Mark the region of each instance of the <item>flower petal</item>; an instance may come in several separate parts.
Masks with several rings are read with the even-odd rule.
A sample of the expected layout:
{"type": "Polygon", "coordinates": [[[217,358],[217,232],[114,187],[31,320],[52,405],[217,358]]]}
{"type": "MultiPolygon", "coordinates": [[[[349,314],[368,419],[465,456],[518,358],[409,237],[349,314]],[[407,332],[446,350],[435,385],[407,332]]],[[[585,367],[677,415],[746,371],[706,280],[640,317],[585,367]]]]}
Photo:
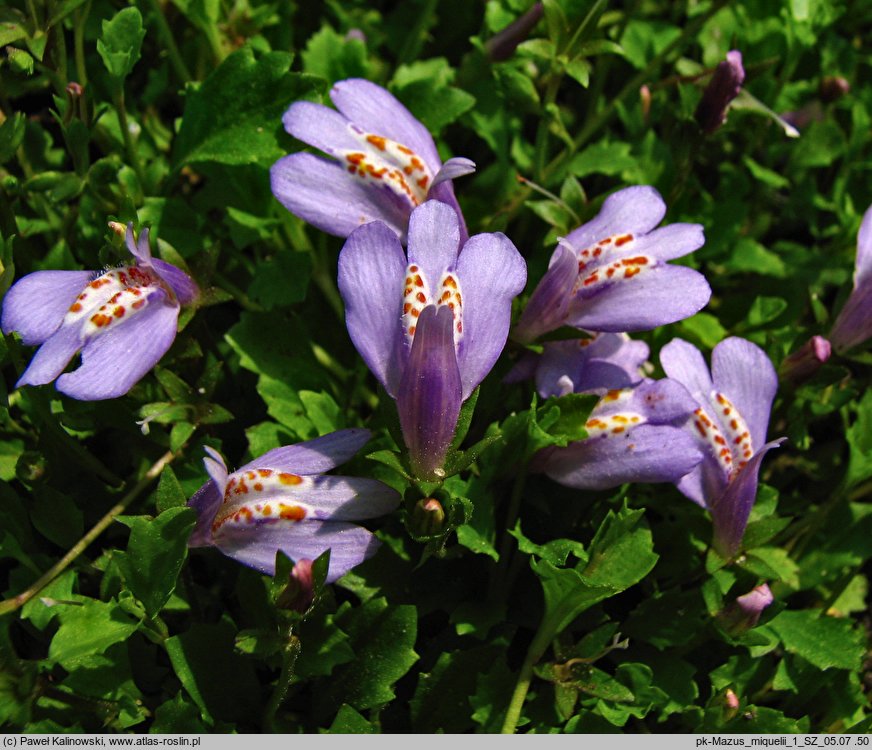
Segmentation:
{"type": "Polygon", "coordinates": [[[636,238],[632,245],[633,254],[649,255],[659,260],[664,261],[681,257],[693,252],[704,244],[705,240],[702,225],[679,223],[665,226],[654,230],[646,235],[636,238]]]}
{"type": "Polygon", "coordinates": [[[683,385],[674,379],[665,378],[658,380],[649,380],[628,391],[610,392],[599,401],[590,416],[606,417],[616,414],[627,413],[638,414],[648,423],[661,425],[666,424],[679,426],[684,423],[698,405],[683,385]]]}
{"type": "Polygon", "coordinates": [[[272,193],[292,213],[325,232],[340,237],[348,237],[358,226],[377,220],[384,222],[400,237],[405,237],[409,208],[389,190],[367,185],[346,173],[338,163],[306,153],[298,153],[279,159],[271,168],[270,173],[272,193]]]}
{"type": "Polygon", "coordinates": [[[277,448],[268,452],[239,468],[237,472],[260,468],[267,468],[302,475],[310,475],[323,473],[347,462],[370,440],[371,433],[368,429],[350,428],[333,432],[315,439],[293,445],[277,448]]]}
{"type": "Polygon", "coordinates": [[[755,454],[734,480],[730,482],[726,490],[712,505],[711,510],[714,527],[714,545],[720,554],[726,557],[732,557],[738,550],[747,525],[748,518],[756,498],[760,466],[763,458],[770,449],[780,446],[786,438],[781,438],[763,445],[755,454]]]}
{"type": "Polygon", "coordinates": [[[335,83],[329,95],[339,111],[355,124],[359,126],[369,133],[387,137],[409,148],[422,158],[433,173],[437,172],[441,164],[435,145],[429,132],[408,110],[404,105],[385,89],[369,81],[362,79],[349,79],[335,83]]]}
{"type": "Polygon", "coordinates": [[[319,520],[351,521],[375,518],[391,513],[399,504],[401,499],[398,492],[378,480],[367,478],[335,476],[316,476],[311,496],[303,499],[311,504],[314,510],[314,517],[319,520]]]}
{"type": "Polygon", "coordinates": [[[445,162],[440,170],[435,176],[431,185],[431,189],[445,181],[451,180],[476,172],[476,163],[466,157],[453,157],[445,162]]]}
{"type": "Polygon", "coordinates": [[[583,249],[607,237],[620,233],[629,233],[636,236],[645,234],[658,225],[665,215],[666,206],[661,196],[652,186],[634,186],[618,191],[607,198],[597,216],[593,219],[569,234],[565,239],[576,249],[583,249]]]}
{"type": "Polygon", "coordinates": [[[674,482],[694,468],[703,457],[690,436],[681,429],[673,426],[644,424],[620,435],[601,436],[574,443],[565,448],[553,449],[545,460],[544,471],[551,478],[564,485],[581,489],[607,489],[629,482],[674,482]]]}
{"type": "Polygon", "coordinates": [[[331,108],[311,102],[301,101],[291,105],[283,116],[282,121],[286,131],[295,138],[327,154],[336,155],[339,150],[354,151],[360,150],[361,144],[353,135],[346,117],[331,108]]]}
{"type": "Polygon", "coordinates": [[[349,523],[308,521],[300,522],[278,521],[244,527],[229,527],[215,538],[214,544],[225,554],[265,574],[275,575],[275,555],[279,549],[294,561],[305,559],[314,560],[326,550],[331,550],[327,582],[331,583],[346,573],[350,569],[373,555],[381,544],[369,530],[349,523]]]}
{"type": "Polygon", "coordinates": [[[55,380],[82,346],[80,324],[71,324],[62,327],[43,343],[16,384],[16,388],[25,385],[43,385],[55,380]]]}
{"type": "Polygon", "coordinates": [[[572,289],[578,275],[578,261],[575,253],[564,245],[559,245],[552,256],[549,268],[531,295],[519,320],[512,332],[512,338],[522,343],[533,342],[538,336],[558,328],[564,324],[572,289]]]}
{"type": "Polygon", "coordinates": [[[397,392],[397,406],[404,440],[408,449],[413,471],[422,479],[437,479],[455,432],[461,404],[461,378],[457,363],[453,335],[453,314],[447,306],[428,305],[420,314],[408,362],[397,392]]]}
{"type": "Polygon", "coordinates": [[[711,290],[703,275],[687,267],[664,264],[654,267],[628,279],[622,279],[603,288],[601,292],[577,302],[577,307],[571,308],[566,320],[569,325],[600,332],[627,332],[648,330],[689,317],[704,307],[710,299],[711,290]]]}
{"type": "Polygon", "coordinates": [[[82,363],[79,368],[58,378],[56,386],[58,390],[73,398],[81,400],[100,400],[118,397],[128,392],[161,358],[171,346],[176,336],[179,307],[164,300],[162,292],[152,295],[145,310],[87,341],[82,348],[82,363]]]}
{"type": "Polygon", "coordinates": [[[457,262],[457,273],[460,280],[463,297],[462,312],[463,337],[459,342],[457,360],[462,382],[462,399],[466,399],[492,368],[505,346],[511,321],[511,302],[523,289],[526,283],[526,264],[512,242],[501,233],[475,235],[464,245],[457,262]]]}
{"type": "Polygon", "coordinates": [[[872,278],[866,280],[853,290],[841,311],[839,313],[829,335],[833,347],[838,351],[843,352],[863,342],[872,336],[872,278]]]}
{"type": "Polygon", "coordinates": [[[396,234],[386,225],[377,222],[360,227],[350,235],[339,256],[338,269],[338,286],[346,307],[346,322],[352,341],[369,368],[391,396],[396,396],[405,359],[403,334],[401,322],[406,259],[396,234]]]}
{"type": "Polygon", "coordinates": [[[714,349],[712,355],[712,376],[714,387],[731,401],[744,419],[750,431],[752,444],[756,450],[765,442],[771,407],[778,385],[777,374],[769,358],[759,347],[744,339],[732,336],[719,343],[714,349]]]}
{"type": "Polygon", "coordinates": [[[177,298],[181,304],[189,304],[195,300],[199,295],[199,288],[189,275],[175,266],[161,259],[153,258],[149,264],[172,289],[177,298]]]}
{"type": "Polygon", "coordinates": [[[460,247],[459,225],[456,213],[450,206],[438,201],[431,200],[424,203],[413,211],[409,222],[408,237],[408,263],[419,265],[432,289],[438,285],[445,270],[454,268],[460,247]]]}
{"type": "Polygon", "coordinates": [[[859,287],[863,283],[872,283],[872,206],[870,206],[864,214],[858,234],[857,243],[857,249],[854,280],[855,288],[859,287]]]}
{"type": "Polygon", "coordinates": [[[661,365],[667,376],[679,382],[686,387],[693,397],[699,402],[708,403],[710,395],[714,387],[711,378],[708,367],[700,351],[693,345],[681,339],[676,338],[661,349],[660,356],[661,365]]]}
{"type": "Polygon", "coordinates": [[[211,479],[196,492],[186,504],[198,513],[197,521],[188,542],[188,547],[201,547],[213,545],[211,526],[214,518],[222,503],[223,494],[217,483],[211,479]]]}
{"type": "Polygon", "coordinates": [[[31,346],[42,344],[60,327],[69,308],[95,275],[89,271],[38,271],[22,277],[10,288],[3,299],[2,312],[2,331],[7,334],[16,331],[21,335],[24,344],[31,346]]]}

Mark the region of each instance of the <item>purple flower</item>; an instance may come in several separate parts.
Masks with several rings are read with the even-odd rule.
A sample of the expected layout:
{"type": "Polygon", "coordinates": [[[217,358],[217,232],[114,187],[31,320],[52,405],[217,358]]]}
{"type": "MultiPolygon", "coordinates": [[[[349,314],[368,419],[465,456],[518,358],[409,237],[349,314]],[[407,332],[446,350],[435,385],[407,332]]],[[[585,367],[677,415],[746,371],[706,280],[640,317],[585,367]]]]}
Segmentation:
{"type": "Polygon", "coordinates": [[[574,488],[599,490],[614,487],[629,482],[675,482],[696,467],[703,457],[695,442],[682,428],[695,409],[694,400],[679,383],[669,379],[657,381],[648,381],[634,388],[610,391],[601,399],[591,413],[585,427],[589,437],[563,448],[548,448],[536,455],[535,466],[557,482],[574,488]]]}
{"type": "Polygon", "coordinates": [[[837,318],[828,338],[836,350],[841,352],[849,349],[872,337],[872,205],[864,215],[857,238],[857,248],[853,290],[837,318]]]}
{"type": "Polygon", "coordinates": [[[535,377],[536,389],[542,398],[557,397],[573,393],[595,393],[603,396],[609,390],[626,388],[636,385],[644,378],[640,370],[648,358],[649,348],[644,342],[632,340],[627,334],[601,333],[585,339],[548,342],[544,345],[542,354],[526,353],[503,381],[511,383],[535,377]]]}
{"type": "Polygon", "coordinates": [[[346,306],[346,320],[352,341],[374,375],[398,404],[401,425],[414,470],[422,478],[437,479],[456,428],[460,407],[493,366],[505,344],[510,323],[512,298],[522,290],[526,280],[526,265],[512,243],[501,233],[475,235],[462,245],[458,216],[448,205],[431,200],[414,211],[409,224],[408,260],[394,231],[379,221],[357,228],[348,239],[339,257],[338,285],[346,306]]]}
{"type": "Polygon", "coordinates": [[[665,215],[666,205],[653,187],[639,186],[621,190],[606,199],[599,214],[592,220],[562,239],[551,258],[548,270],[534,291],[513,333],[513,338],[523,343],[531,342],[541,335],[565,325],[600,332],[624,332],[646,330],[692,316],[707,303],[712,292],[702,274],[687,267],[670,265],[665,261],[688,254],[703,244],[702,226],[693,224],[675,224],[655,229],[665,215]]]}
{"type": "Polygon", "coordinates": [[[315,559],[329,548],[330,557],[327,581],[332,582],[375,553],[380,543],[371,532],[350,522],[377,517],[394,510],[400,499],[398,493],[377,480],[327,475],[323,473],[349,460],[370,438],[369,430],[346,429],[306,442],[274,449],[229,474],[220,454],[207,446],[208,457],[203,461],[211,478],[187,503],[198,512],[198,520],[189,542],[190,547],[215,546],[226,555],[266,574],[274,574],[276,553],[280,550],[296,562],[315,559]]]}
{"type": "Polygon", "coordinates": [[[666,374],[684,385],[696,401],[693,419],[685,427],[703,451],[704,458],[698,467],[677,482],[678,489],[689,498],[710,510],[713,519],[715,548],[723,555],[732,556],[737,552],[756,496],[760,464],[768,450],[781,444],[784,438],[765,443],[771,406],[777,389],[777,376],[769,359],[759,347],[744,339],[732,337],[722,341],[713,350],[711,375],[701,354],[693,345],[676,338],[661,350],[660,361],[666,374]]]}
{"type": "Polygon", "coordinates": [[[280,159],[271,169],[272,192],[289,211],[329,234],[346,237],[360,225],[376,220],[383,221],[404,242],[411,211],[431,197],[451,205],[458,215],[464,239],[468,236],[450,180],[475,171],[475,164],[466,158],[449,159],[443,166],[430,133],[395,97],[382,87],[362,79],[349,79],[335,84],[329,95],[338,111],[310,102],[296,102],[284,113],[283,122],[289,134],[332,157],[327,159],[308,153],[298,153],[280,159]]]}
{"type": "Polygon", "coordinates": [[[742,63],[742,54],[735,49],[726,54],[726,60],[718,64],[710,82],[704,91],[694,116],[704,133],[710,134],[716,131],[725,123],[728,108],[730,104],[739,94],[745,78],[745,73],[742,63]]]}
{"type": "Polygon", "coordinates": [[[132,224],[127,224],[126,245],[136,261],[96,275],[89,271],[40,271],[27,275],[14,284],[3,300],[2,329],[5,334],[17,330],[26,345],[40,347],[16,385],[43,385],[55,380],[58,391],[78,400],[99,400],[117,397],[127,393],[163,356],[175,339],[180,305],[192,302],[199,292],[191,278],[173,265],[151,256],[147,228],[134,240],[132,224]],[[60,375],[80,349],[83,361],[75,371],[60,375]]]}

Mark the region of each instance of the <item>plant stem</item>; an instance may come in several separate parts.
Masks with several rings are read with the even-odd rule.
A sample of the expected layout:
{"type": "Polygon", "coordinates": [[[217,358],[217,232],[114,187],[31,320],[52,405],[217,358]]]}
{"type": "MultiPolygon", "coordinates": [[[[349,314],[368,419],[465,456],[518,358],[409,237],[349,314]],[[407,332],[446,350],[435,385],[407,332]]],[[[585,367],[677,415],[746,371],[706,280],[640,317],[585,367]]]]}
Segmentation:
{"type": "Polygon", "coordinates": [[[301,650],[300,640],[291,632],[288,637],[288,641],[282,652],[282,667],[280,675],[266,707],[264,715],[264,723],[271,730],[276,730],[275,724],[276,714],[287,695],[296,660],[301,650]]]}
{"type": "Polygon", "coordinates": [[[88,531],[61,559],[30,587],[19,595],[0,602],[0,616],[17,610],[33,598],[67,568],[104,530],[110,526],[117,516],[124,512],[131,503],[141,495],[160,474],[165,466],[172,462],[178,454],[169,450],[148,470],[141,480],[88,531]]]}
{"type": "Polygon", "coordinates": [[[91,0],[88,0],[82,8],[75,11],[74,20],[74,52],[76,67],[76,72],[79,84],[85,87],[87,83],[87,72],[85,63],[84,40],[84,27],[91,8],[91,0]]]}
{"type": "Polygon", "coordinates": [[[136,173],[140,185],[140,189],[144,191],[147,189],[145,182],[143,170],[130,133],[126,110],[125,99],[122,85],[119,81],[118,86],[118,91],[115,100],[116,108],[123,141],[128,161],[136,173]]]}
{"type": "Polygon", "coordinates": [[[164,44],[171,64],[177,76],[183,84],[193,80],[193,78],[182,57],[176,44],[171,30],[164,15],[158,0],[149,0],[149,4],[154,12],[155,21],[158,27],[159,34],[164,44]]]}
{"type": "Polygon", "coordinates": [[[543,620],[529,647],[511,698],[509,704],[501,731],[502,734],[514,734],[532,679],[533,668],[545,652],[554,635],[549,623],[543,620]]]}

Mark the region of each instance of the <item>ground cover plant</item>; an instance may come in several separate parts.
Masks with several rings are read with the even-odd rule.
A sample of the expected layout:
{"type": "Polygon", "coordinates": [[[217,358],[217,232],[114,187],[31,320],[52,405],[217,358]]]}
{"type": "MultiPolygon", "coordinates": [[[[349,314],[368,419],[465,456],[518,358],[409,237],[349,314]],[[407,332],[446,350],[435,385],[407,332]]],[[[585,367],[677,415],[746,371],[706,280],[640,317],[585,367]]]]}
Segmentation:
{"type": "Polygon", "coordinates": [[[863,2],[529,0],[287,3],[256,0],[9,0],[0,10],[0,282],[3,293],[0,428],[0,724],[14,732],[869,732],[869,578],[872,537],[872,234],[870,8],[863,2]]]}

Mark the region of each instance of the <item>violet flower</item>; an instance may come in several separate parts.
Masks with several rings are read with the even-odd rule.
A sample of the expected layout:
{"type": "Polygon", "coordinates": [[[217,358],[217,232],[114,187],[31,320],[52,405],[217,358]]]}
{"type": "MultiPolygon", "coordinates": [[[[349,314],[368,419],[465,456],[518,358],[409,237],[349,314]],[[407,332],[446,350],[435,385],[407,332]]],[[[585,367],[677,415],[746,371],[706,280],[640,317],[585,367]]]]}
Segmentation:
{"type": "Polygon", "coordinates": [[[726,121],[727,111],[732,101],[739,95],[745,76],[741,53],[736,50],[732,50],[727,53],[725,60],[719,63],[709,83],[705,89],[694,115],[704,133],[711,134],[718,130],[726,121]]]}
{"type": "Polygon", "coordinates": [[[475,171],[475,164],[466,158],[455,158],[442,163],[433,140],[426,128],[386,89],[364,79],[349,79],[335,83],[329,96],[338,110],[306,101],[293,103],[282,118],[285,128],[292,136],[329,155],[329,160],[309,153],[298,153],[280,159],[271,167],[271,184],[274,195],[289,211],[329,234],[346,237],[360,225],[376,220],[383,221],[404,242],[411,211],[431,197],[446,203],[456,210],[464,240],[468,236],[450,180],[475,171]]]}
{"type": "Polygon", "coordinates": [[[198,520],[188,544],[192,547],[215,546],[227,556],[266,574],[274,575],[276,553],[280,550],[296,562],[315,559],[329,548],[330,554],[327,582],[332,582],[374,554],[380,543],[371,532],[350,522],[381,516],[393,510],[401,500],[398,493],[378,480],[327,475],[323,473],[349,460],[370,438],[369,430],[345,429],[305,442],[275,449],[229,473],[221,456],[208,446],[204,463],[211,478],[187,503],[198,512],[198,520]]]}
{"type": "Polygon", "coordinates": [[[784,438],[766,443],[766,434],[771,406],[777,389],[777,375],[767,356],[759,347],[744,339],[733,337],[720,342],[713,350],[711,375],[700,352],[693,345],[676,338],[662,349],[660,358],[665,374],[685,385],[697,403],[693,418],[684,428],[695,438],[705,457],[698,467],[677,482],[678,489],[689,498],[711,511],[714,528],[714,545],[720,554],[731,557],[738,551],[756,495],[761,462],[768,450],[781,444],[784,438]]]}
{"type": "Polygon", "coordinates": [[[457,215],[449,206],[437,201],[430,201],[413,211],[409,225],[408,260],[394,231],[380,221],[357,228],[348,239],[339,256],[338,285],[346,306],[346,321],[352,341],[373,374],[397,402],[401,426],[414,471],[423,479],[437,479],[456,428],[460,407],[494,365],[505,344],[510,323],[512,298],[522,290],[526,281],[525,262],[509,239],[500,233],[474,235],[461,246],[461,228],[457,215]]]}
{"type": "Polygon", "coordinates": [[[696,404],[681,384],[669,379],[648,381],[634,388],[610,391],[597,403],[585,425],[588,437],[563,448],[549,448],[539,453],[534,461],[534,468],[541,470],[557,482],[570,487],[595,490],[607,489],[629,482],[676,482],[700,463],[703,457],[696,443],[682,428],[692,414],[696,404]]]}
{"type": "Polygon", "coordinates": [[[872,205],[864,214],[858,234],[856,260],[854,278],[854,287],[847,301],[838,316],[829,335],[829,340],[836,351],[843,352],[863,342],[872,336],[872,205]]]}
{"type": "Polygon", "coordinates": [[[565,325],[598,332],[627,332],[647,330],[688,317],[699,311],[709,300],[712,291],[702,274],[683,266],[670,265],[665,261],[691,253],[704,243],[702,226],[694,224],[675,224],[655,229],[665,215],[666,207],[659,193],[649,185],[624,189],[608,197],[596,217],[561,240],[551,258],[548,270],[534,291],[512,335],[520,343],[529,343],[541,335],[565,325]]]}
{"type": "Polygon", "coordinates": [[[3,333],[18,332],[27,346],[41,346],[15,386],[42,385],[55,380],[58,391],[78,400],[99,400],[117,397],[127,393],[163,356],[175,339],[180,305],[192,302],[199,294],[197,287],[188,275],[169,263],[151,256],[148,240],[148,229],[143,230],[136,242],[131,223],[126,228],[126,245],[136,262],[96,274],[89,271],[38,271],[25,276],[14,284],[3,300],[2,327],[3,333]],[[82,354],[82,364],[70,373],[61,374],[78,351],[82,354]]]}
{"type": "Polygon", "coordinates": [[[508,384],[531,378],[535,380],[537,391],[542,398],[557,397],[573,393],[593,393],[604,395],[607,391],[631,387],[642,381],[643,375],[641,369],[648,358],[649,348],[645,342],[632,340],[627,334],[615,333],[601,333],[585,339],[545,342],[541,356],[527,351],[503,381],[508,384]]]}

